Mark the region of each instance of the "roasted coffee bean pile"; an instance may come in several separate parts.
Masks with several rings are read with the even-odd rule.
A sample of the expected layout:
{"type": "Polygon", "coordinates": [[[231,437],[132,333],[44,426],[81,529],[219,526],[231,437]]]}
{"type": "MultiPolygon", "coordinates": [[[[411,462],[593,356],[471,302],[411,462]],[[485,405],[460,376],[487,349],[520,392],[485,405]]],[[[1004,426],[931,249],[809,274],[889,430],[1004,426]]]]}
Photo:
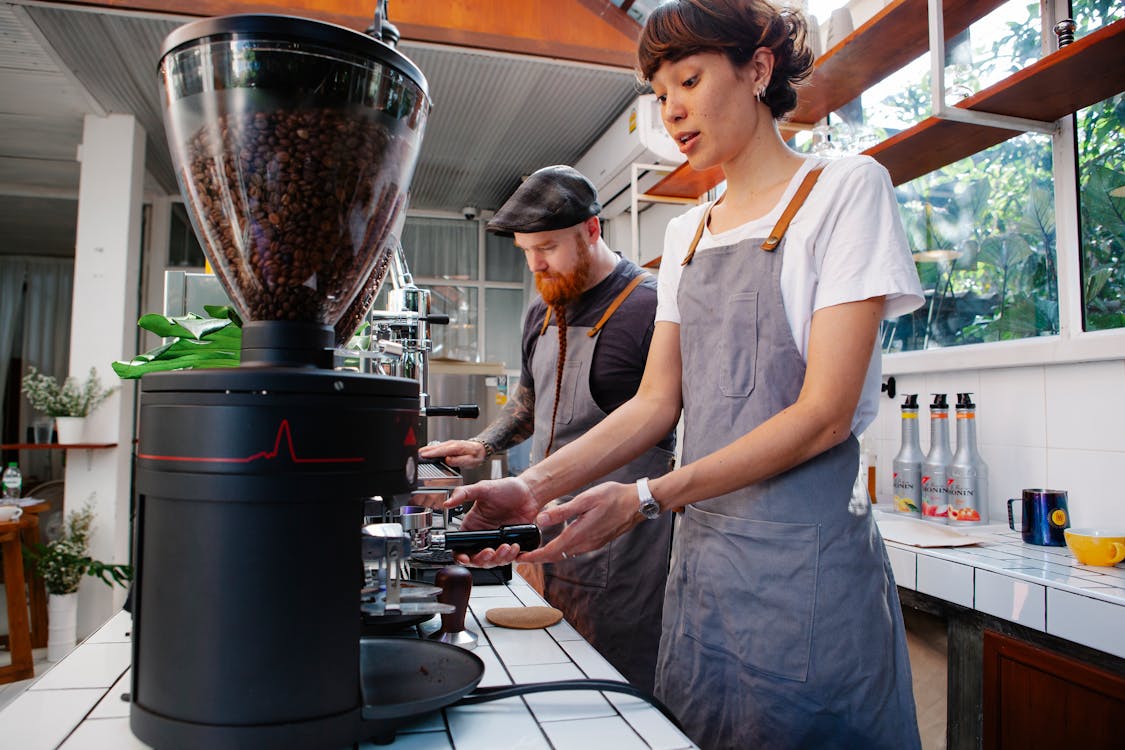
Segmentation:
{"type": "Polygon", "coordinates": [[[401,198],[394,174],[384,174],[384,159],[392,171],[397,169],[398,155],[384,153],[390,134],[384,125],[340,109],[327,109],[237,113],[221,116],[216,125],[202,128],[187,145],[187,181],[201,215],[197,216],[223,268],[233,296],[241,297],[249,320],[335,321],[344,311],[361,271],[371,267],[372,255],[383,251],[383,240],[401,198]]]}

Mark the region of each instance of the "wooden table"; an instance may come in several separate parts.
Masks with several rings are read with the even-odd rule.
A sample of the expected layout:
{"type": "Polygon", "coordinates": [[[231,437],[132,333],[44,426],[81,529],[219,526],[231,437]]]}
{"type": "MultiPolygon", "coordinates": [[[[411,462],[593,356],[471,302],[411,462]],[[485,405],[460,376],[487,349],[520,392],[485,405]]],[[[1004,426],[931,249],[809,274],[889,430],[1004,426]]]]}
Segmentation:
{"type": "Polygon", "coordinates": [[[6,592],[9,636],[7,640],[11,656],[11,664],[0,668],[0,684],[34,677],[34,669],[29,625],[28,610],[24,603],[24,577],[21,534],[26,514],[17,521],[0,522],[0,552],[2,556],[6,592]]]}
{"type": "MultiPolygon", "coordinates": [[[[44,582],[33,565],[23,569],[23,577],[28,589],[28,595],[30,610],[30,635],[32,648],[46,648],[48,638],[47,595],[44,582]]],[[[22,544],[26,546],[34,545],[41,542],[39,515],[51,509],[51,502],[42,501],[28,506],[23,506],[23,514],[18,524],[22,544]]],[[[0,636],[0,646],[7,642],[7,636],[0,636]]]]}

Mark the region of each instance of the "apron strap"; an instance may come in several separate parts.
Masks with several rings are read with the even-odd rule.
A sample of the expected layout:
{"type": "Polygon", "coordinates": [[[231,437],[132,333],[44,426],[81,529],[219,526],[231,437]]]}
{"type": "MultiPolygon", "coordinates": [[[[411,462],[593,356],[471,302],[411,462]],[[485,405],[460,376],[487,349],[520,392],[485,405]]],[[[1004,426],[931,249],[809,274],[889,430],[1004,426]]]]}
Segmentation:
{"type": "Polygon", "coordinates": [[[612,302],[598,321],[588,332],[588,337],[593,337],[597,335],[607,322],[620,306],[636,288],[642,282],[650,276],[646,273],[642,273],[635,277],[618,295],[612,302]]]}
{"type": "Polygon", "coordinates": [[[824,168],[820,167],[810,171],[804,179],[768,237],[761,245],[762,250],[771,252],[777,248],[791,221],[813,188],[824,168]]]}
{"type": "Polygon", "coordinates": [[[548,304],[546,311],[544,319],[539,333],[540,337],[546,333],[551,316],[553,308],[548,304]]]}
{"type": "MultiPolygon", "coordinates": [[[[824,167],[819,167],[810,171],[803,180],[768,237],[760,246],[763,251],[771,252],[778,247],[793,218],[808,196],[823,171],[824,167]]],[[[686,267],[691,261],[708,222],[711,209],[715,206],[715,202],[708,206],[692,240],[688,252],[681,265],[686,267]]]]}

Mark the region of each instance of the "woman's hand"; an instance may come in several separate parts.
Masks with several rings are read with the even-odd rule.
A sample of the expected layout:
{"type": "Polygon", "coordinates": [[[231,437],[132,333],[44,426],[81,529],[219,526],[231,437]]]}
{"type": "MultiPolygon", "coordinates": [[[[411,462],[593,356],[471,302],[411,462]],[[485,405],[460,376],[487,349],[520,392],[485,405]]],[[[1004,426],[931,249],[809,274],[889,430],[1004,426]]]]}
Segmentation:
{"type": "MultiPolygon", "coordinates": [[[[443,505],[447,509],[470,503],[473,507],[463,516],[461,530],[495,529],[505,525],[533,523],[540,507],[526,483],[518,477],[486,481],[457,488],[443,505]]],[[[487,548],[471,556],[459,554],[454,557],[459,563],[482,567],[493,567],[508,564],[514,561],[520,552],[519,546],[505,544],[495,549],[487,548]]]]}
{"type": "Polygon", "coordinates": [[[519,556],[519,562],[554,562],[600,548],[644,520],[638,511],[639,499],[635,485],[607,482],[587,490],[568,502],[547,507],[536,517],[536,523],[542,528],[566,523],[560,535],[543,547],[519,556]]]}

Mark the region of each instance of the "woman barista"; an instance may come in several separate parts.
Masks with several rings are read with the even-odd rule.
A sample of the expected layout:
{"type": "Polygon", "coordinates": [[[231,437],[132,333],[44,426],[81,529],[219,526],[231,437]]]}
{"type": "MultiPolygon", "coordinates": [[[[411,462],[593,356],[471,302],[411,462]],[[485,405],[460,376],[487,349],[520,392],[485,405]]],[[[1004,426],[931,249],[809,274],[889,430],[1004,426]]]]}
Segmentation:
{"type": "Polygon", "coordinates": [[[657,671],[657,695],[677,714],[692,739],[704,748],[908,748],[920,746],[899,600],[881,538],[870,513],[848,511],[859,459],[856,437],[876,416],[880,374],[877,332],[880,320],[916,309],[923,301],[886,170],[860,155],[827,162],[793,153],[782,140],[775,121],[796,105],[795,86],[811,69],[804,19],[759,0],[678,0],[658,6],[644,26],[639,49],[640,71],[658,97],[665,126],[697,171],[720,165],[728,188],[716,203],[692,209],[668,225],[659,279],[657,322],[643,381],[636,396],[581,438],[517,478],[459,488],[446,505],[475,501],[464,527],[492,527],[508,522],[569,523],[555,541],[529,554],[507,545],[474,555],[474,565],[556,560],[592,550],[661,512],[685,508],[675,537],[657,671]],[[549,500],[630,460],[662,437],[683,410],[683,467],[662,477],[634,484],[602,483],[562,505],[544,507],[549,500]]]}

